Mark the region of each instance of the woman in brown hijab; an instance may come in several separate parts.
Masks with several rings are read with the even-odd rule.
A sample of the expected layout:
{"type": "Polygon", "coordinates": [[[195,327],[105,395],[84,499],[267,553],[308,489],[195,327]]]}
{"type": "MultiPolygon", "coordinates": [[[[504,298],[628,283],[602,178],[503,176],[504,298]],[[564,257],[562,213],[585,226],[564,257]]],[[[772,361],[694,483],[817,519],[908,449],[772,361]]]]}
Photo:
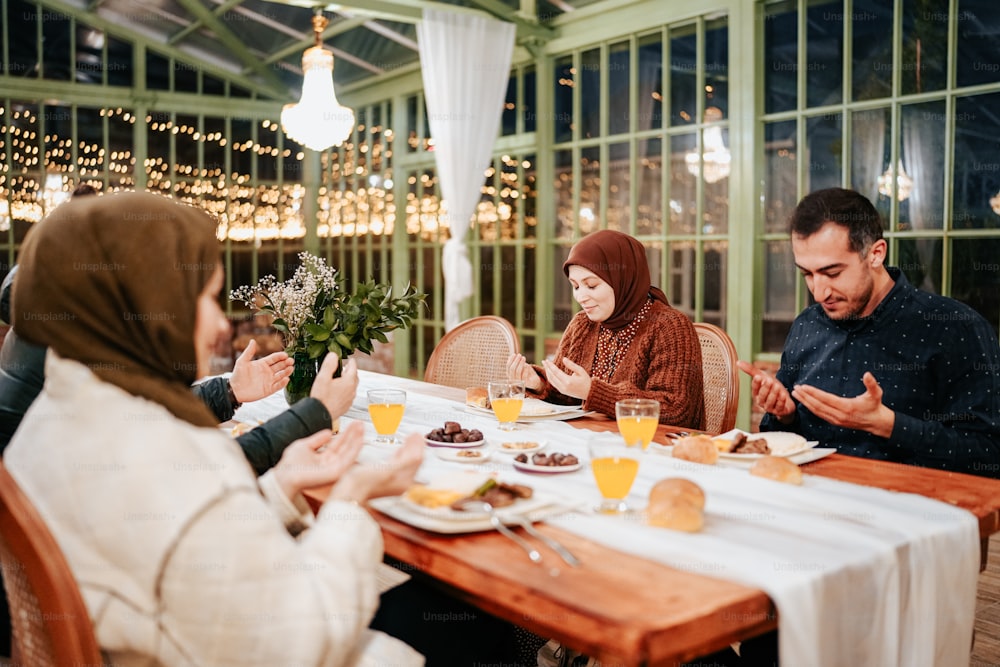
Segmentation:
{"type": "Polygon", "coordinates": [[[704,415],[700,345],[692,323],[684,314],[671,307],[662,291],[652,285],[644,247],[634,238],[614,230],[602,230],[584,237],[571,250],[562,268],[572,285],[574,297],[583,309],[571,321],[564,332],[553,361],[546,360],[539,366],[528,365],[523,355],[513,355],[508,362],[509,376],[523,379],[534,395],[552,402],[566,404],[582,401],[584,408],[615,417],[615,401],[625,398],[650,398],[660,402],[660,423],[697,429],[703,428],[704,415]]]}
{"type": "Polygon", "coordinates": [[[377,467],[353,464],[363,441],[361,424],[351,424],[331,441],[328,430],[290,444],[274,468],[257,479],[238,445],[216,427],[213,415],[190,391],[190,383],[206,371],[213,342],[229,327],[217,303],[223,280],[214,223],[206,213],[152,194],[126,193],[69,201],[32,229],[22,249],[14,296],[18,331],[28,342],[48,347],[43,388],[4,453],[4,465],[33,502],[65,554],[89,610],[99,644],[110,664],[276,665],[423,664],[421,656],[401,642],[366,629],[378,603],[376,571],[382,557],[380,528],[359,504],[374,496],[402,493],[409,485],[422,457],[422,439],[414,433],[391,459],[377,467]],[[301,494],[304,489],[334,485],[315,520],[301,494]]]}

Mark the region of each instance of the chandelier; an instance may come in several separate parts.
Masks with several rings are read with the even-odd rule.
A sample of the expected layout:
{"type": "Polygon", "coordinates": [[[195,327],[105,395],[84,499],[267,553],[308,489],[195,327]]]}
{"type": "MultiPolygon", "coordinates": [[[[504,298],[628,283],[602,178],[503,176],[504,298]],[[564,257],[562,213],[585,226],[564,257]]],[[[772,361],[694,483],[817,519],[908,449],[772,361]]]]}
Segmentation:
{"type": "MultiPolygon", "coordinates": [[[[685,155],[685,160],[689,174],[697,176],[702,172],[705,182],[713,184],[729,176],[731,161],[731,154],[724,144],[721,127],[716,126],[705,128],[703,135],[703,151],[700,155],[697,150],[692,150],[685,155]]],[[[715,106],[704,109],[704,123],[721,121],[723,117],[721,110],[715,106]]]]}
{"type": "Polygon", "coordinates": [[[897,199],[901,202],[907,199],[911,193],[914,183],[912,178],[905,171],[901,159],[899,159],[896,165],[890,165],[882,175],[877,180],[879,193],[887,197],[892,197],[893,182],[895,181],[897,194],[897,199]]]}
{"type": "Polygon", "coordinates": [[[355,125],[354,111],[338,103],[333,84],[333,73],[334,61],[332,52],[322,48],[321,36],[329,22],[318,10],[312,21],[316,44],[304,52],[302,60],[303,82],[301,98],[297,104],[285,104],[281,114],[281,126],[284,133],[293,140],[313,150],[320,151],[339,145],[349,136],[355,125]]]}

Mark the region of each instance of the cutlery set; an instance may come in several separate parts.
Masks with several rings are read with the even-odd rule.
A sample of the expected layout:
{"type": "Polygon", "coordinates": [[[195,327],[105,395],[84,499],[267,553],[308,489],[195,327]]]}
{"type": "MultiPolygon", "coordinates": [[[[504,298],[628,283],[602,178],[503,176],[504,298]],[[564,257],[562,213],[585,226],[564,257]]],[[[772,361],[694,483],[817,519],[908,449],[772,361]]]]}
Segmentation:
{"type": "MultiPolygon", "coordinates": [[[[473,499],[468,499],[461,504],[461,509],[467,511],[476,511],[486,513],[492,526],[501,534],[510,539],[521,547],[527,554],[530,560],[537,563],[541,562],[542,556],[530,543],[507,526],[496,513],[491,503],[473,499]]],[[[556,552],[569,566],[576,567],[580,565],[580,561],[572,553],[556,540],[540,532],[534,528],[530,520],[518,515],[509,515],[509,518],[531,535],[556,552]]]]}

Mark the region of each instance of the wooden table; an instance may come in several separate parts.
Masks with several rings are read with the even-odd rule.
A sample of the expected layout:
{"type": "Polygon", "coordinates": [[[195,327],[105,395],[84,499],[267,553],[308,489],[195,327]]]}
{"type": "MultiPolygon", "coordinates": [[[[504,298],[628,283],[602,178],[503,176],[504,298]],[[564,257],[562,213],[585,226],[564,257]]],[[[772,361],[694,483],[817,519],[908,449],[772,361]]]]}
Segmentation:
{"type": "MultiPolygon", "coordinates": [[[[513,542],[493,532],[444,536],[417,529],[372,510],[382,528],[386,554],[444,585],[454,596],[545,637],[551,637],[612,665],[674,665],[777,628],[776,608],[766,594],[758,589],[675,569],[608,548],[543,523],[537,528],[561,541],[584,561],[580,568],[571,568],[552,558],[544,568],[530,562],[513,542]]],[[[858,484],[923,495],[965,508],[978,517],[981,539],[1000,531],[1000,480],[836,455],[805,465],[807,472],[858,484]]],[[[393,381],[409,391],[463,402],[464,391],[396,377],[393,381]]],[[[581,429],[616,431],[615,421],[602,417],[586,417],[568,422],[581,429]]],[[[659,435],[678,430],[661,426],[659,435]]]]}

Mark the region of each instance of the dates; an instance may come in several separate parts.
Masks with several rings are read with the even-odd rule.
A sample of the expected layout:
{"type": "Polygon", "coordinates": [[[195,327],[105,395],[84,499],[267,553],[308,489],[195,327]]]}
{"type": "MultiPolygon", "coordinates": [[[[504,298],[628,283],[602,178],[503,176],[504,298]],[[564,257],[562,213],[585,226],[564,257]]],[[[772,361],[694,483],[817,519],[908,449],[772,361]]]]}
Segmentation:
{"type": "Polygon", "coordinates": [[[484,438],[483,433],[477,429],[464,429],[458,422],[452,421],[446,421],[443,427],[436,428],[425,435],[425,438],[436,442],[453,443],[460,443],[481,442],[484,438]]]}
{"type": "Polygon", "coordinates": [[[540,452],[532,455],[529,462],[528,455],[523,453],[519,454],[515,457],[515,461],[522,463],[529,463],[532,465],[546,467],[555,467],[576,465],[580,462],[575,455],[555,452],[551,453],[544,453],[540,452]]]}

